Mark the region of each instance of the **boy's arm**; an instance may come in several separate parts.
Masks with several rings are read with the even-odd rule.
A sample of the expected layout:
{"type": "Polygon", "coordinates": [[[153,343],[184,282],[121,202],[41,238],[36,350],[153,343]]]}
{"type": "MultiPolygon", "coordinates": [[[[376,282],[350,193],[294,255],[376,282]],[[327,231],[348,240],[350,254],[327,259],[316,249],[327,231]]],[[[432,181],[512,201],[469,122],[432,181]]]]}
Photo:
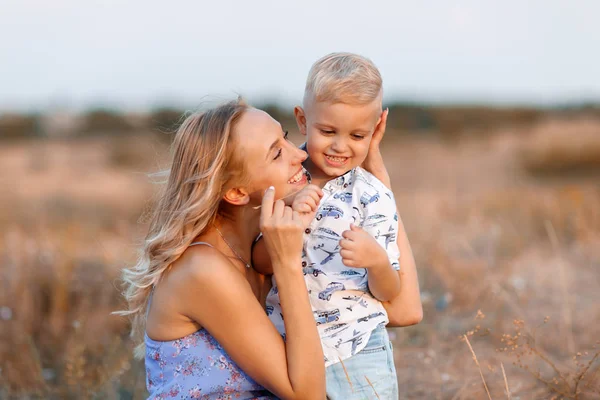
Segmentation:
{"type": "Polygon", "coordinates": [[[387,312],[389,320],[388,326],[395,327],[414,325],[419,323],[423,317],[423,312],[420,294],[416,265],[409,241],[406,234],[404,226],[400,217],[398,219],[398,226],[397,245],[400,251],[400,270],[396,271],[400,279],[400,293],[390,301],[382,303],[387,312]]]}
{"type": "Polygon", "coordinates": [[[370,268],[367,273],[368,279],[368,287],[373,296],[382,302],[396,298],[400,291],[400,279],[398,273],[394,270],[389,262],[385,263],[376,268],[370,268]]]}
{"type": "Polygon", "coordinates": [[[361,218],[362,229],[351,224],[351,230],[343,232],[344,240],[340,241],[342,260],[346,266],[353,267],[367,268],[368,287],[375,298],[381,301],[390,301],[400,294],[400,277],[396,271],[400,268],[398,261],[400,255],[396,243],[397,228],[396,217],[396,206],[393,193],[382,188],[379,192],[370,194],[374,197],[369,204],[359,206],[364,208],[365,214],[361,218]]]}

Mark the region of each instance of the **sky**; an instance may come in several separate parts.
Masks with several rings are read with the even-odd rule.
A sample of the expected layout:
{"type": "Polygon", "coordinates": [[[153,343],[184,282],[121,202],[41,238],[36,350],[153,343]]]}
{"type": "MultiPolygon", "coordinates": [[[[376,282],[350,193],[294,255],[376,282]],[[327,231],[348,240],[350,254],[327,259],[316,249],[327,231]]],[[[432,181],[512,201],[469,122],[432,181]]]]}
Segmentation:
{"type": "Polygon", "coordinates": [[[255,102],[280,102],[286,106],[300,102],[309,67],[320,57],[334,51],[348,51],[365,55],[373,60],[383,75],[386,100],[441,102],[545,104],[600,100],[600,23],[600,2],[593,0],[570,1],[504,0],[453,1],[449,0],[392,1],[316,0],[191,1],[87,0],[1,0],[0,5],[0,110],[82,109],[100,106],[111,106],[134,110],[142,110],[167,105],[193,106],[207,98],[228,99],[240,94],[255,102]]]}

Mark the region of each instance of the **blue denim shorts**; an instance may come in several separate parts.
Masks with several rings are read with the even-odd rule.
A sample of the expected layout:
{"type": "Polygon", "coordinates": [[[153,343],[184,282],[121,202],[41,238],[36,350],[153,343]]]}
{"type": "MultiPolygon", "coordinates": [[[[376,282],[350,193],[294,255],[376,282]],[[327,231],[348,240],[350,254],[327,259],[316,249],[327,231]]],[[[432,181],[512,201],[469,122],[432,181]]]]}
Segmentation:
{"type": "Polygon", "coordinates": [[[379,327],[373,331],[365,348],[353,356],[343,361],[343,365],[339,362],[326,368],[327,399],[334,400],[362,400],[369,399],[398,400],[398,386],[393,354],[393,347],[385,327],[379,327]],[[344,370],[345,366],[348,375],[344,370]]]}

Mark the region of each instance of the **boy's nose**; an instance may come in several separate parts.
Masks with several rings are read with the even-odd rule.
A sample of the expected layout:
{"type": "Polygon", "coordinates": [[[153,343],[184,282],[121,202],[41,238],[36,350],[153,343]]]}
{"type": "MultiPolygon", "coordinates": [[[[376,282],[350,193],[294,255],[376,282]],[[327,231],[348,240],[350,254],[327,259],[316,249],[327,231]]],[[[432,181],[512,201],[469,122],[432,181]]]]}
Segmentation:
{"type": "Polygon", "coordinates": [[[346,149],[346,142],[344,139],[338,138],[332,142],[331,147],[332,150],[339,153],[343,153],[346,149]]]}

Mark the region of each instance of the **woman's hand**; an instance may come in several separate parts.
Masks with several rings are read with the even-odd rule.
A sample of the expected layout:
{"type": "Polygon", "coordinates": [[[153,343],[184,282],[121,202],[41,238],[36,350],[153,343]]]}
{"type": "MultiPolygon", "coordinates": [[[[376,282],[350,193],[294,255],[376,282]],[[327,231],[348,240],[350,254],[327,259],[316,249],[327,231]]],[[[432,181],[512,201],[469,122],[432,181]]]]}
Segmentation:
{"type": "Polygon", "coordinates": [[[290,207],[285,205],[283,200],[274,201],[275,195],[275,191],[273,187],[268,188],[263,197],[260,221],[260,227],[267,250],[270,256],[273,265],[289,265],[289,263],[281,263],[284,261],[296,258],[300,260],[302,251],[303,241],[303,232],[304,228],[299,214],[290,207]]]}
{"type": "Polygon", "coordinates": [[[380,144],[385,133],[389,109],[387,109],[382,112],[380,120],[372,136],[367,157],[361,166],[376,177],[389,188],[391,189],[391,182],[380,151],[380,144]]]}
{"type": "Polygon", "coordinates": [[[387,121],[387,119],[389,112],[389,108],[385,108],[387,109],[382,112],[380,120],[373,134],[369,148],[369,154],[372,151],[379,151],[379,147],[385,133],[387,121]]]}

